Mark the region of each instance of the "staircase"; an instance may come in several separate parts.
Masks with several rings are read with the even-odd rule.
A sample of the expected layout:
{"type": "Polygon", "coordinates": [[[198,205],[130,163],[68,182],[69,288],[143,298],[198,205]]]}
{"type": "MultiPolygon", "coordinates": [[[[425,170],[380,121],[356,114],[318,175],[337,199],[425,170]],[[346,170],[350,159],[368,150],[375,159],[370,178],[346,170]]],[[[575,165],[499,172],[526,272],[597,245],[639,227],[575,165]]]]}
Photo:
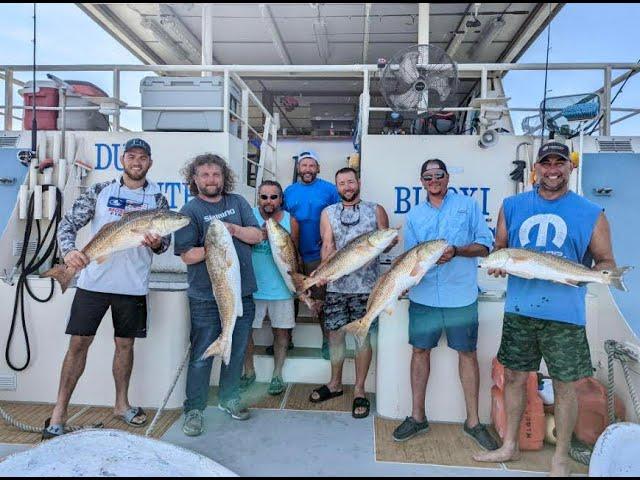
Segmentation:
{"type": "MultiPolygon", "coordinates": [[[[288,351],[283,370],[283,378],[286,383],[305,383],[321,385],[329,382],[331,371],[329,361],[323,359],[321,354],[322,334],[319,322],[313,318],[305,303],[301,303],[293,334],[294,348],[288,351]]],[[[266,347],[273,344],[272,330],[269,322],[265,321],[262,328],[253,330],[253,335],[255,346],[254,359],[257,381],[269,383],[273,369],[273,356],[266,354],[266,347]]],[[[347,350],[343,370],[343,384],[350,385],[355,384],[355,343],[351,335],[347,335],[347,350]]],[[[375,374],[376,352],[374,345],[372,362],[365,383],[365,391],[370,392],[375,392],[375,374]]],[[[211,385],[218,385],[220,360],[215,358],[211,381],[211,385]]]]}

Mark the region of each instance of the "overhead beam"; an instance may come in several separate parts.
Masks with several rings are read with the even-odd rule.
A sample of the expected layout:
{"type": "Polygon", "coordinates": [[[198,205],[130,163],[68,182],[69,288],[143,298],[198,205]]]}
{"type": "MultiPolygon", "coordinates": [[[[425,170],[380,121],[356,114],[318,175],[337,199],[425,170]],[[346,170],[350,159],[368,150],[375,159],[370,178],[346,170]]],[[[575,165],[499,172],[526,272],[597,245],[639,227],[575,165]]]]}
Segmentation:
{"type": "Polygon", "coordinates": [[[156,20],[144,16],[140,23],[142,27],[147,29],[154,33],[155,38],[177,58],[182,61],[189,61],[189,54],[179,45],[173,39],[162,27],[156,20]]]}
{"type": "Polygon", "coordinates": [[[365,5],[364,27],[363,48],[362,63],[367,65],[367,61],[369,46],[369,42],[370,20],[370,16],[372,4],[367,2],[365,5]]]}
{"type": "Polygon", "coordinates": [[[418,3],[418,44],[424,45],[429,43],[429,27],[430,7],[430,3],[418,3]]]}
{"type": "Polygon", "coordinates": [[[537,38],[540,33],[563,7],[565,3],[538,3],[534,10],[524,22],[519,30],[497,60],[496,63],[515,63],[533,41],[537,38]]]}
{"type": "Polygon", "coordinates": [[[283,42],[279,31],[268,5],[266,4],[259,4],[260,12],[265,23],[271,34],[273,43],[277,52],[281,59],[283,64],[291,66],[292,62],[283,42]]]}
{"type": "Polygon", "coordinates": [[[105,30],[111,34],[118,42],[140,60],[144,64],[162,65],[167,63],[149,47],[128,27],[104,4],[80,3],[74,4],[105,30]]]}

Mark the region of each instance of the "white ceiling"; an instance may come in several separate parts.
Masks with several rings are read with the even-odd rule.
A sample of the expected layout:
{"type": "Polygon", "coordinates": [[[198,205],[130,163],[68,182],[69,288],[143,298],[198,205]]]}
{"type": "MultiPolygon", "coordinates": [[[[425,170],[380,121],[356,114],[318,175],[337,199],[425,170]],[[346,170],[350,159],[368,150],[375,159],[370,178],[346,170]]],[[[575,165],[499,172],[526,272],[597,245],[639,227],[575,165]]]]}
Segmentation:
{"type": "MultiPolygon", "coordinates": [[[[351,64],[374,63],[381,57],[388,59],[399,51],[417,43],[418,27],[418,3],[372,3],[370,8],[368,53],[363,63],[366,3],[335,4],[279,3],[267,5],[287,55],[292,64],[324,64],[314,35],[313,24],[319,16],[325,21],[330,55],[326,64],[351,64]]],[[[82,3],[77,5],[146,64],[200,64],[201,4],[113,3],[92,4],[82,3]],[[148,26],[148,22],[156,23],[179,49],[168,48],[148,26]],[[162,24],[168,20],[181,22],[192,42],[162,24]]],[[[515,3],[482,3],[477,17],[483,24],[477,28],[469,28],[453,58],[458,63],[516,61],[549,21],[561,9],[563,4],[515,3]],[[474,60],[469,58],[468,51],[491,20],[499,17],[505,21],[505,26],[482,54],[474,60]],[[544,19],[533,28],[528,28],[535,17],[544,19]]],[[[250,65],[283,64],[283,59],[276,47],[271,30],[259,4],[234,4],[213,4],[213,47],[214,63],[250,65]]],[[[300,132],[309,129],[309,105],[320,103],[333,104],[347,102],[356,105],[362,86],[356,79],[310,79],[300,80],[263,78],[247,81],[254,92],[273,93],[275,105],[280,105],[282,95],[298,96],[301,106],[286,115],[288,119],[282,125],[293,124],[300,132]]],[[[431,3],[430,7],[429,42],[446,50],[467,12],[473,12],[473,3],[431,3]]],[[[477,81],[461,81],[457,97],[461,103],[477,81]]],[[[261,118],[255,111],[256,124],[261,118]]],[[[374,95],[374,103],[380,102],[374,95]]]]}

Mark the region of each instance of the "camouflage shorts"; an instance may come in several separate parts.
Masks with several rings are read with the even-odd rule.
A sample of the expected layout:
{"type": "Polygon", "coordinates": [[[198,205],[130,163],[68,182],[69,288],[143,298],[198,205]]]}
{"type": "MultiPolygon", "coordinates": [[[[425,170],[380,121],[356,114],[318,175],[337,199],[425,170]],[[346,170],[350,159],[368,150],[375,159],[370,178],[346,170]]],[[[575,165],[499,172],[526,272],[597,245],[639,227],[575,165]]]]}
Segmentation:
{"type": "Polygon", "coordinates": [[[554,379],[564,382],[570,382],[594,375],[585,327],[562,322],[539,319],[505,312],[501,343],[497,357],[500,363],[511,370],[520,371],[538,371],[541,358],[545,360],[549,374],[554,379]]]}
{"type": "Polygon", "coordinates": [[[361,318],[365,315],[369,294],[348,294],[332,292],[327,292],[324,307],[324,322],[327,330],[335,331],[345,325],[361,318]]]}

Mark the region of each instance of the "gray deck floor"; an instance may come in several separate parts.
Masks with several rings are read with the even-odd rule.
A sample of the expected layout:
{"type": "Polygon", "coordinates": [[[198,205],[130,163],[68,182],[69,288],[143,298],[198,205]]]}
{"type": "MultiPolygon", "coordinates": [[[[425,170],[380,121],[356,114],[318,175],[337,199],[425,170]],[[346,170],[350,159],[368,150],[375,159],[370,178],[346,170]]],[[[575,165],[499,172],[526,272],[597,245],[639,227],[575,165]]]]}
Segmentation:
{"type": "MultiPolygon", "coordinates": [[[[162,440],[193,450],[210,458],[241,476],[458,476],[538,476],[543,474],[495,469],[453,467],[376,462],[375,453],[373,417],[362,420],[353,419],[349,413],[256,409],[251,409],[252,417],[245,422],[234,420],[216,407],[208,407],[205,413],[205,431],[200,437],[187,437],[182,432],[182,417],[167,431],[162,440]]],[[[0,444],[0,458],[27,449],[31,446],[0,444]]]]}

